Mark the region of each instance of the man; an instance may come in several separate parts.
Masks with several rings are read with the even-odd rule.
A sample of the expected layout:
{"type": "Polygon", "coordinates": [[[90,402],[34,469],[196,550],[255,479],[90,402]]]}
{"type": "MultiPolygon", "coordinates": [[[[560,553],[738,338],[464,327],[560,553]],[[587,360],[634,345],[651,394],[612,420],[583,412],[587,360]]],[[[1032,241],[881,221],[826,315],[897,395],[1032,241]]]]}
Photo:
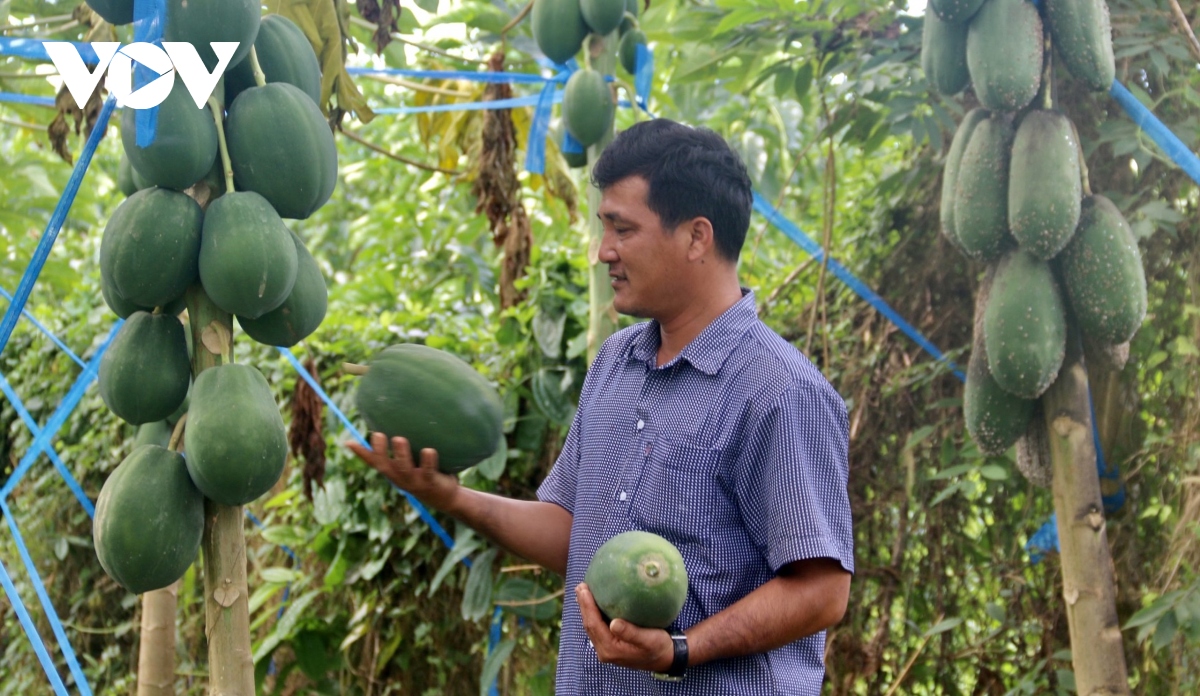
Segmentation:
{"type": "Polygon", "coordinates": [[[735,265],[749,225],[752,186],[743,164],[718,135],[661,119],[637,124],[619,135],[594,165],[593,180],[603,193],[598,213],[605,227],[598,258],[608,265],[616,311],[652,320],[617,332],[605,342],[588,373],[577,412],[559,459],[532,501],[518,501],[459,487],[456,478],[436,472],[436,453],[425,449],[414,468],[406,441],[396,437],[391,458],[383,435],[372,435],[373,451],[353,445],[356,454],[428,505],[456,517],[509,550],[566,577],[556,694],[819,694],[823,674],[824,630],[841,619],[847,604],[853,557],[847,475],[848,426],[843,401],[808,359],[757,319],[753,295],[739,287],[735,265]],[[631,528],[658,533],[680,548],[690,580],[682,614],[668,630],[640,628],[618,618],[607,626],[582,578],[591,556],[604,541],[631,528]]]}

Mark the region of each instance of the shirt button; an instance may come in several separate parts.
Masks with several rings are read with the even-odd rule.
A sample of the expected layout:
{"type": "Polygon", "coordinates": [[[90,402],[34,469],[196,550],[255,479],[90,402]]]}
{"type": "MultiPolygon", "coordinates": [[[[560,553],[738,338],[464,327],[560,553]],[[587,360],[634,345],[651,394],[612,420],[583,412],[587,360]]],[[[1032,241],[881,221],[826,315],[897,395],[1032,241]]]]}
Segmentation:
{"type": "Polygon", "coordinates": [[[623,502],[628,498],[627,494],[625,491],[621,491],[619,495],[619,500],[623,502]]]}
{"type": "Polygon", "coordinates": [[[636,428],[639,432],[643,429],[645,424],[643,420],[639,419],[636,424],[636,428]]]}

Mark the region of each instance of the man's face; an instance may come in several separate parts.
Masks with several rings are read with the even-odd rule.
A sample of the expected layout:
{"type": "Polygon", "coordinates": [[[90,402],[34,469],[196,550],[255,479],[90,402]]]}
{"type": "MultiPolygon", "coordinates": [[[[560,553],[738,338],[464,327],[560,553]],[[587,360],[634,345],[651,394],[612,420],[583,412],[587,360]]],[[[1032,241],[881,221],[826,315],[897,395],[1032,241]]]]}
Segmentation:
{"type": "Polygon", "coordinates": [[[688,254],[692,239],[683,228],[677,231],[663,229],[660,217],[647,206],[648,181],[635,175],[619,181],[603,191],[598,213],[604,230],[599,251],[599,260],[608,265],[611,284],[614,292],[614,308],[617,312],[642,318],[659,318],[688,296],[689,267],[688,254]]]}

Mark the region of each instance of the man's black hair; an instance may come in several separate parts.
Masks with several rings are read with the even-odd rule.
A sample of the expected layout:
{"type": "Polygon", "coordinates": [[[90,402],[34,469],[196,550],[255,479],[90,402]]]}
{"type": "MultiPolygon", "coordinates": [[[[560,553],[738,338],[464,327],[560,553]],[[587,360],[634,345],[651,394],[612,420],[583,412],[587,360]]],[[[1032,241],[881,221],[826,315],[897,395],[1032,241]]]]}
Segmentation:
{"type": "Polygon", "coordinates": [[[742,161],[721,136],[708,129],[694,128],[665,119],[654,119],[636,124],[620,133],[603,152],[593,167],[592,182],[601,190],[631,176],[640,176],[648,182],[647,206],[660,217],[664,229],[672,229],[683,222],[698,217],[705,217],[712,223],[717,254],[728,260],[737,261],[748,230],[752,201],[750,177],[742,161]]]}

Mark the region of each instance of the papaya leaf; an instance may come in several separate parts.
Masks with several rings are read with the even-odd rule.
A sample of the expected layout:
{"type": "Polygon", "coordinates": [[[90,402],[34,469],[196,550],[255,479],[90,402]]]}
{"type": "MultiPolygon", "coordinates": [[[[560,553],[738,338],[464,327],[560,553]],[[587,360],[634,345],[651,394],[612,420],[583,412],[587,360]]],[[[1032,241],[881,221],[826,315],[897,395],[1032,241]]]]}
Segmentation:
{"type": "Polygon", "coordinates": [[[554,359],[559,357],[566,316],[560,312],[556,317],[545,311],[540,311],[535,316],[532,323],[533,334],[544,355],[548,358],[554,359]]]}
{"type": "Polygon", "coordinates": [[[480,696],[487,696],[491,685],[497,677],[504,663],[508,660],[516,645],[515,640],[510,638],[502,641],[493,648],[484,663],[480,678],[480,696]]]}
{"type": "Polygon", "coordinates": [[[477,621],[488,614],[491,602],[493,579],[492,567],[499,550],[493,547],[477,555],[473,560],[473,564],[469,573],[461,607],[461,611],[464,621],[477,621]]]}
{"type": "Polygon", "coordinates": [[[495,602],[503,607],[505,611],[529,619],[544,621],[552,620],[561,613],[559,600],[539,584],[525,578],[514,577],[506,580],[498,589],[495,596],[495,602]]]}
{"type": "Polygon", "coordinates": [[[508,452],[506,439],[501,435],[496,451],[489,457],[476,465],[477,471],[485,478],[491,481],[497,481],[503,474],[507,466],[508,452]]]}

